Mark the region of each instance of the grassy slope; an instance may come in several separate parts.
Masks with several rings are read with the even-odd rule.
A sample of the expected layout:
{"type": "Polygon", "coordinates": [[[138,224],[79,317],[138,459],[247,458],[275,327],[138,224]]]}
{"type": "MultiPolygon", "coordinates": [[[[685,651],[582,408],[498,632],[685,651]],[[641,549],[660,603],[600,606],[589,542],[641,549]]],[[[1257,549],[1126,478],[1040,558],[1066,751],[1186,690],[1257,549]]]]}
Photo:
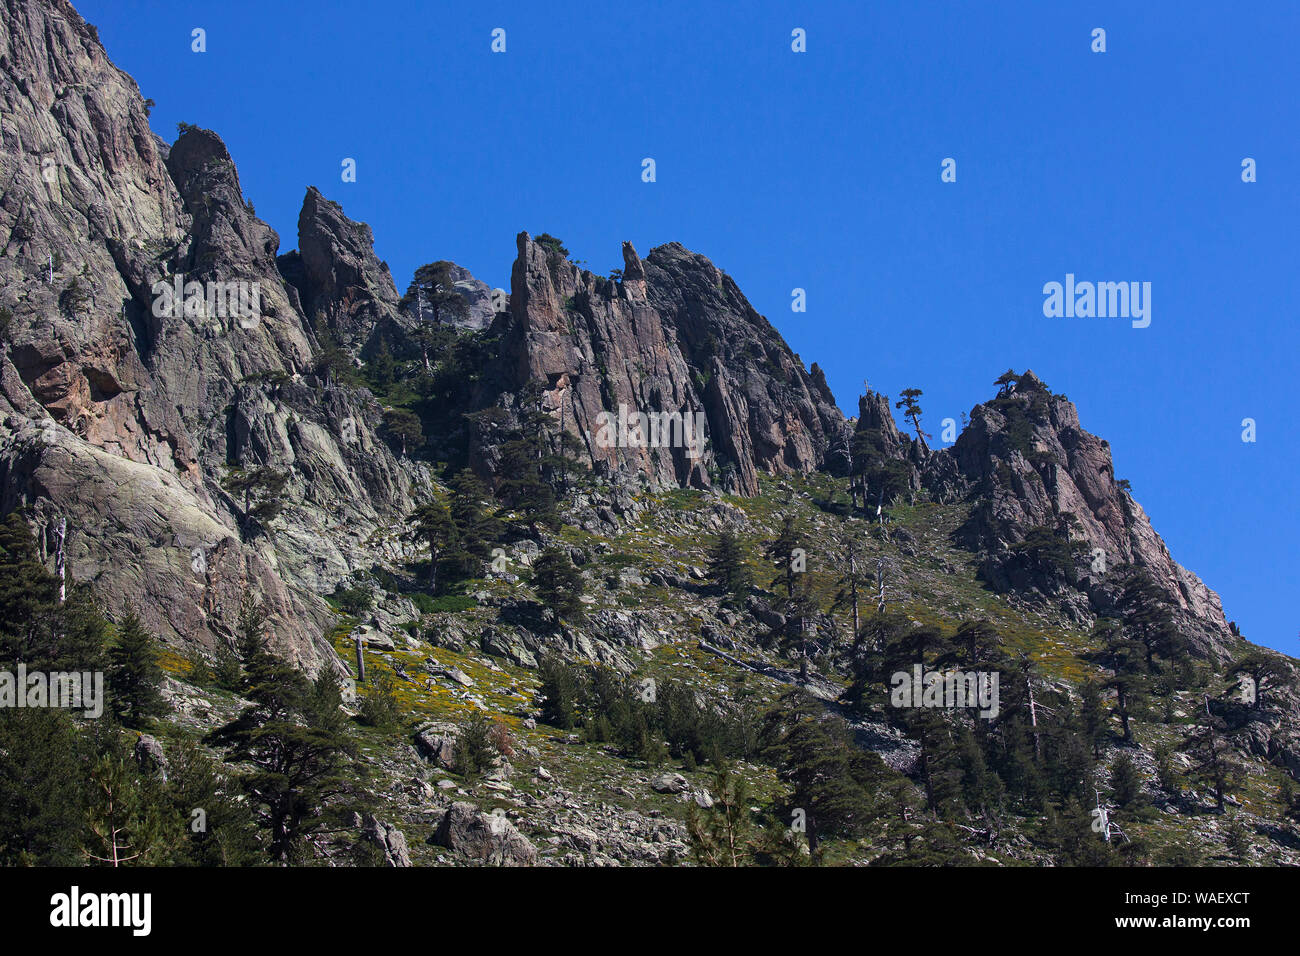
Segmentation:
{"type": "MultiPolygon", "coordinates": [[[[784,513],[794,512],[814,543],[807,563],[820,607],[830,605],[840,572],[828,559],[841,555],[849,535],[856,536],[865,567],[873,568],[878,554],[892,560],[899,571],[891,582],[890,602],[918,621],[950,628],[967,619],[985,617],[996,625],[1008,649],[1029,654],[1047,680],[1075,684],[1093,671],[1080,655],[1093,649],[1086,631],[1048,612],[1027,609],[983,588],[976,580],[974,557],[951,544],[952,531],[967,517],[964,506],[926,503],[891,509],[892,525],[912,535],[914,556],[871,534],[870,522],[832,512],[847,503],[839,482],[821,474],[806,479],[764,478],[762,495],[749,499],[682,491],[643,496],[641,518],[606,538],[566,525],[559,537],[592,553],[595,603],[589,608],[631,611],[649,617],[663,642],[639,661],[636,677],[684,680],[711,698],[771,700],[781,688],[774,680],[740,670],[697,648],[703,615],[717,609],[716,599],[691,597],[707,611],[684,605],[682,592],[652,585],[608,590],[598,584],[622,567],[688,573],[691,567],[704,567],[712,533],[701,525],[719,500],[743,512],[751,524],[745,537],[755,579],[762,588],[775,574],[761,559],[762,541],[773,536],[784,513]]],[[[597,805],[681,820],[686,804],[674,796],[655,793],[645,784],[649,777],[679,764],[652,768],[547,725],[525,726],[524,715],[537,712],[537,674],[473,650],[463,653],[425,645],[391,652],[365,651],[367,672],[374,675],[400,662],[416,682],[398,680],[398,696],[406,721],[441,720],[459,722],[480,708],[506,722],[521,748],[509,788],[439,770],[424,774],[430,782],[452,780],[458,793],[488,809],[504,805],[545,855],[559,853],[548,840],[550,814],[532,805],[563,789],[581,806],[597,805]],[[474,683],[467,688],[443,679],[425,680],[424,661],[461,669],[474,683]],[[539,765],[553,776],[549,781],[535,775],[539,765]]],[[[404,777],[423,772],[411,759],[410,733],[386,734],[360,726],[363,749],[396,794],[404,777]]],[[[1189,828],[1203,834],[1194,842],[1220,845],[1213,821],[1156,812],[1134,829],[1156,845],[1187,840],[1189,828]]],[[[1248,811],[1277,819],[1279,770],[1253,763],[1246,787],[1238,795],[1248,811]]],[[[409,796],[396,800],[415,862],[433,862],[439,852],[423,843],[438,818],[409,796]]],[[[1138,722],[1135,736],[1144,745],[1177,740],[1195,704],[1184,695],[1175,724],[1138,722]]],[[[453,619],[472,634],[496,616],[493,608],[426,614],[420,625],[438,628],[453,619]]],[[[749,782],[756,804],[770,803],[780,786],[771,767],[743,764],[737,770],[749,782]]],[[[831,846],[830,859],[848,863],[872,856],[868,839],[857,845],[831,846]]],[[[342,660],[352,662],[351,619],[343,618],[331,638],[342,660]]],[[[467,589],[518,598],[520,586],[495,580],[471,582],[467,589]]],[[[692,787],[709,787],[712,773],[705,768],[689,774],[692,787]]],[[[179,658],[166,663],[178,676],[188,668],[179,658]]],[[[1023,820],[1020,825],[1032,833],[1037,821],[1023,820]]],[[[839,613],[847,634],[848,614],[839,613]]]]}

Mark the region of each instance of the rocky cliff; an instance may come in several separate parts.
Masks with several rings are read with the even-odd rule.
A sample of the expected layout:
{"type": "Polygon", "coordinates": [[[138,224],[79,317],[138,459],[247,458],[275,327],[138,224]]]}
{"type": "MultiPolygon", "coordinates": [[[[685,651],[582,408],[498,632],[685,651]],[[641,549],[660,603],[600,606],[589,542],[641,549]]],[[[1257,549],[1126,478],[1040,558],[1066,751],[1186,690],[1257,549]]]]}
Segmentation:
{"type": "Polygon", "coordinates": [[[842,433],[845,422],[823,380],[815,380],[772,327],[747,301],[733,281],[704,257],[673,243],[653,249],[644,262],[630,243],[624,243],[622,276],[607,279],[578,268],[553,244],[544,244],[521,232],[512,277],[510,312],[503,322],[502,364],[492,386],[512,395],[531,382],[544,384],[543,407],[577,439],[591,465],[603,474],[641,474],[654,486],[721,487],[747,495],[757,494],[759,472],[805,474],[822,465],[831,440],[842,433]],[[657,441],[648,434],[601,438],[600,414],[620,414],[666,415],[705,422],[705,440],[692,450],[681,440],[657,441]]]}
{"type": "MultiPolygon", "coordinates": [[[[1226,625],[1219,598],[1173,558],[1073,404],[1030,373],[1005,375],[951,447],[937,450],[896,423],[891,397],[870,390],[846,422],[816,364],[806,367],[720,268],[673,242],[641,255],[623,243],[623,268],[607,278],[577,267],[554,236],[518,234],[508,303],[461,267],[429,269],[466,300],[463,315],[413,304],[375,252],[373,231],[315,188],[306,189],[293,251],[257,216],[219,135],[186,125],[170,147],[150,131],[145,101],[66,0],[0,0],[0,515],[23,513],[49,570],[64,525],[66,570],[118,622],[132,609],[180,655],[167,658],[165,731],[197,736],[234,717],[243,704],[200,660],[231,641],[246,596],[266,605],[273,649],[306,668],[350,671],[357,652],[372,675],[345,733],[362,739],[370,790],[385,819],[358,813],[354,826],[385,863],[672,864],[689,859],[695,814],[715,809],[713,763],[723,757],[760,808],[752,817],[776,839],[760,856],[811,853],[788,826],[799,773],[845,767],[836,794],[864,790],[863,815],[827,838],[841,863],[1195,862],[1206,858],[1300,863],[1300,801],[1286,789],[1300,770],[1300,694],[1292,661],[1248,644],[1226,625]],[[1001,673],[1001,715],[902,711],[885,688],[893,666],[1001,673]],[[585,481],[546,478],[558,521],[518,521],[503,460],[518,432],[568,437],[585,481]],[[1088,811],[1126,779],[1123,853],[1096,836],[1088,811]],[[775,757],[760,732],[839,727],[775,757]],[[1155,585],[1137,610],[1124,604],[1135,573],[1155,585]],[[410,534],[417,509],[445,553],[410,534]],[[1116,617],[1113,648],[1092,629],[1102,615],[1116,617]],[[455,473],[468,462],[488,487],[455,473]],[[1240,782],[1220,770],[1247,765],[1240,782]]],[[[24,574],[25,545],[0,557],[24,574]]],[[[325,842],[310,851],[331,862],[346,860],[325,842]]],[[[158,739],[138,743],[166,761],[158,739]]],[[[60,618],[53,595],[40,618],[60,618]]]]}
{"type": "MultiPolygon", "coordinates": [[[[411,336],[427,318],[402,307],[395,279],[373,251],[373,234],[313,187],[307,190],[298,223],[298,249],[279,255],[280,240],[244,197],[233,159],[216,133],[188,126],[170,148],[153,134],[136,84],[109,62],[92,29],[63,1],[7,0],[0,40],[3,196],[4,420],[0,449],[5,509],[26,505],[42,523],[68,518],[72,576],[95,584],[119,611],[131,602],[166,636],[209,646],[230,634],[230,610],[220,594],[248,586],[282,611],[274,630],[305,661],[331,657],[318,638],[330,617],[320,595],[403,552],[402,523],[430,485],[429,467],[386,438],[383,409],[353,373],[380,354],[408,361],[420,353],[411,336]],[[110,477],[122,500],[111,508],[81,483],[89,473],[134,467],[149,481],[110,477]],[[236,314],[211,297],[213,289],[256,291],[256,309],[236,314]],[[275,487],[279,515],[258,511],[258,483],[275,487]],[[175,307],[159,310],[160,290],[177,290],[175,307]],[[134,486],[168,489],[156,497],[134,486]]],[[[957,539],[982,555],[984,580],[996,589],[1035,593],[1051,586],[1017,571],[1015,549],[1033,529],[1073,521],[1071,534],[1095,557],[1067,597],[1084,617],[1107,610],[1114,594],[1101,567],[1136,566],[1150,574],[1207,651],[1226,631],[1219,599],[1172,558],[1133,498],[1114,478],[1106,445],[1080,428],[1075,407],[1028,374],[975,412],[955,446],[938,452],[896,428],[887,396],[862,396],[855,425],[846,423],[815,364],[808,370],[730,278],[704,257],[671,242],[642,257],[624,242],[622,271],[607,279],[577,267],[554,239],[520,233],[507,312],[495,313],[488,287],[456,266],[456,287],[468,304],[458,330],[493,342],[494,356],[466,373],[477,385],[438,407],[437,427],[458,428],[462,413],[495,409],[517,425],[525,402],[535,402],[599,476],[654,489],[688,487],[758,494],[760,476],[875,470],[857,489],[876,501],[885,490],[972,504],[957,539]]],[[[497,434],[479,430],[470,436],[469,461],[495,479],[497,434]]]]}
{"type": "MultiPolygon", "coordinates": [[[[23,506],[47,529],[59,518],[68,520],[69,572],[74,580],[91,582],[116,614],[131,605],[163,636],[208,647],[230,636],[239,593],[249,591],[275,611],[272,631],[290,656],[312,666],[334,654],[320,639],[330,615],[317,592],[351,568],[355,542],[374,530],[381,514],[399,515],[407,502],[410,480],[372,430],[381,412],[362,394],[323,386],[311,376],[317,344],[296,292],[277,270],[278,235],[252,213],[225,145],[211,132],[189,127],[169,150],[151,131],[137,84],[110,63],[91,28],[65,2],[8,2],[0,27],[0,96],[3,102],[0,283],[5,332],[0,460],[5,510],[23,506]],[[286,518],[276,533],[251,528],[238,500],[222,487],[231,474],[265,467],[287,472],[286,518]],[[240,311],[211,292],[255,292],[255,309],[240,311]],[[160,290],[185,292],[185,302],[160,303],[160,290]]],[[[316,304],[339,294],[320,275],[342,275],[352,248],[308,243],[316,304]]]]}
{"type": "MultiPolygon", "coordinates": [[[[1134,568],[1149,577],[1176,611],[1186,632],[1207,655],[1222,653],[1228,629],[1219,598],[1197,576],[1177,563],[1125,483],[1115,476],[1108,443],[1082,429],[1076,407],[1065,396],[1052,393],[1030,370],[1006,385],[998,397],[971,410],[970,424],[943,454],[951,457],[974,505],[971,517],[957,534],[961,542],[987,556],[982,569],[986,580],[1000,590],[1036,588],[1043,583],[1028,575],[1017,575],[1013,549],[1035,529],[1062,529],[1083,555],[1076,587],[1086,595],[1092,611],[1113,611],[1117,592],[1117,571],[1134,568]]],[[[954,470],[941,457],[926,470],[939,481],[954,470]]]]}

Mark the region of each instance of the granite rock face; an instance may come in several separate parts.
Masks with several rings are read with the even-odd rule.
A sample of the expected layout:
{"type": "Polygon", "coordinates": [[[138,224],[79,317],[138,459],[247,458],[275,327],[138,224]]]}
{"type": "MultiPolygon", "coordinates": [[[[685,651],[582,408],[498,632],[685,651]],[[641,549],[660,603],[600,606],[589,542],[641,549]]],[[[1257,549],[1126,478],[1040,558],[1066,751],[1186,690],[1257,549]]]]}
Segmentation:
{"type": "Polygon", "coordinates": [[[389,324],[401,325],[397,317],[399,296],[388,267],[374,255],[373,234],[369,226],[348,219],[339,204],[327,199],[314,187],[309,187],[298,219],[300,271],[295,275],[295,285],[301,294],[303,309],[317,333],[327,333],[339,346],[362,352],[377,333],[396,334],[389,324]]]}
{"type": "MultiPolygon", "coordinates": [[[[0,237],[0,318],[0,508],[24,507],[40,530],[67,519],[70,574],[95,585],[113,616],[133,605],[167,641],[209,649],[230,638],[240,595],[249,591],[273,610],[272,631],[288,655],[311,667],[338,662],[320,635],[333,619],[322,597],[363,569],[402,559],[404,519],[430,492],[429,466],[397,452],[385,435],[384,408],[337,363],[356,369],[378,354],[414,360],[422,317],[400,307],[399,285],[374,252],[372,231],[314,188],[307,189],[298,223],[298,249],[280,255],[280,239],[245,198],[233,160],[219,135],[187,125],[170,148],[152,132],[138,86],[109,61],[96,35],[65,0],[0,0],[0,237]],[[278,517],[258,516],[249,497],[229,491],[232,477],[282,475],[278,517]]],[[[1029,374],[977,409],[954,447],[936,451],[897,428],[888,397],[871,391],[859,400],[857,421],[846,422],[815,363],[809,370],[724,271],[675,242],[655,248],[643,259],[625,242],[621,273],[609,279],[578,268],[551,238],[518,234],[508,304],[459,266],[453,275],[467,306],[459,332],[492,344],[491,356],[467,371],[475,384],[439,410],[450,429],[462,429],[463,413],[492,411],[508,425],[536,405],[572,438],[582,461],[614,486],[609,499],[585,503],[593,526],[632,512],[636,488],[713,488],[755,496],[763,474],[843,473],[863,433],[907,494],[972,505],[960,542],[981,555],[992,587],[1014,588],[1005,559],[1032,529],[1074,517],[1077,537],[1110,568],[1131,564],[1153,577],[1205,650],[1213,650],[1227,631],[1218,597],[1172,558],[1132,495],[1115,480],[1107,445],[1081,428],[1075,407],[1029,374]]],[[[499,432],[470,427],[467,458],[486,477],[497,478],[499,432]]],[[[1108,573],[1088,570],[1079,585],[1093,611],[1104,612],[1113,596],[1108,573]]]]}
{"type": "Polygon", "coordinates": [[[620,279],[605,278],[578,268],[556,249],[521,232],[512,277],[510,312],[501,322],[502,358],[491,386],[500,391],[495,401],[503,406],[528,383],[542,384],[541,407],[578,440],[586,458],[600,474],[642,475],[652,486],[709,487],[716,483],[744,495],[757,494],[759,472],[808,473],[822,465],[832,437],[841,434],[845,424],[824,382],[805,369],[772,326],[750,306],[733,281],[705,258],[673,243],[657,248],[643,261],[629,242],[623,244],[624,267],[620,279]],[[642,428],[623,424],[645,415],[642,428]]]}
{"type": "Polygon", "coordinates": [[[991,556],[986,575],[995,586],[1007,584],[997,573],[1002,561],[1032,528],[1055,528],[1062,522],[1073,522],[1072,539],[1081,543],[1087,559],[1081,566],[1078,587],[1089,595],[1095,609],[1104,612],[1114,604],[1114,572],[1126,565],[1146,573],[1182,619],[1183,629],[1207,652],[1221,648],[1229,633],[1220,600],[1196,575],[1179,565],[1127,488],[1115,478],[1109,444],[1081,428],[1077,408],[1066,397],[1054,394],[1030,371],[997,398],[973,409],[970,423],[952,447],[940,453],[930,473],[950,477],[953,468],[942,458],[951,458],[975,508],[958,536],[965,545],[991,556]]]}
{"type": "MultiPolygon", "coordinates": [[[[272,632],[286,654],[312,668],[334,657],[320,636],[330,614],[318,594],[385,545],[380,525],[401,519],[417,469],[402,467],[374,433],[382,411],[365,393],[332,388],[313,374],[318,345],[296,290],[279,271],[277,233],[256,217],[241,191],[235,166],[219,136],[188,126],[169,149],[151,131],[136,83],[109,62],[93,31],[65,1],[7,2],[0,28],[0,171],[9,185],[0,199],[0,306],[6,319],[0,414],[0,490],[6,510],[23,505],[41,527],[66,517],[70,573],[75,580],[93,580],[112,615],[132,606],[166,639],[210,649],[231,635],[241,593],[249,590],[273,611],[272,632]],[[274,529],[253,524],[222,484],[234,469],[285,469],[284,515],[274,529]]],[[[332,305],[346,295],[346,267],[361,260],[363,287],[386,305],[368,250],[338,242],[322,252],[315,221],[308,222],[313,301],[332,305]]]]}
{"type": "MultiPolygon", "coordinates": [[[[1017,592],[1073,602],[1084,619],[1114,611],[1121,584],[1120,572],[1137,570],[1151,578],[1179,620],[1180,628],[1207,657],[1226,652],[1229,634],[1220,599],[1197,576],[1177,563],[1126,486],[1115,479],[1109,444],[1081,428],[1077,408],[1066,397],[1054,394],[1029,370],[992,399],[973,409],[968,423],[951,447],[935,450],[896,427],[888,397],[872,391],[860,398],[852,446],[855,472],[869,476],[858,482],[869,514],[874,514],[884,474],[893,474],[892,495],[924,493],[937,502],[968,502],[971,515],[958,530],[956,542],[981,556],[981,577],[999,592],[1017,592]],[[1044,529],[1073,541],[1082,556],[1074,582],[1026,571],[1016,549],[1035,531],[1044,529]]],[[[838,471],[849,467],[843,443],[834,447],[827,464],[838,471]]]]}
{"type": "Polygon", "coordinates": [[[822,465],[829,444],[844,433],[844,420],[818,368],[806,369],[773,326],[753,309],[734,281],[703,256],[687,250],[676,242],[652,249],[645,266],[648,297],[681,344],[694,370],[706,379],[702,397],[716,434],[715,447],[726,462],[735,463],[741,491],[750,495],[757,489],[756,469],[779,473],[807,473],[822,465]]]}

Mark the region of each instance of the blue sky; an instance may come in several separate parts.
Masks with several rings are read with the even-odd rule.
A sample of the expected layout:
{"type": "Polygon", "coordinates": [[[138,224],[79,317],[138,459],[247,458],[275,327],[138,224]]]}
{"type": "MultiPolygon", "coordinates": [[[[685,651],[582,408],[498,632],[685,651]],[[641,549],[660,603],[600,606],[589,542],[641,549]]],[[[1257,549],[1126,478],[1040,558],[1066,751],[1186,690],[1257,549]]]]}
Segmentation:
{"type": "Polygon", "coordinates": [[[726,270],[806,361],[821,363],[842,408],[853,414],[863,378],[890,395],[919,386],[929,432],[989,397],[1001,370],[1030,368],[1078,404],[1083,427],[1111,441],[1117,476],[1127,478],[1177,560],[1204,577],[1249,639],[1300,655],[1300,620],[1290,588],[1297,587],[1296,410],[1300,130],[1300,5],[1289,3],[848,3],[736,5],[701,2],[637,4],[342,2],[78,0],[114,59],[155,101],[153,128],[170,141],[180,120],[216,130],[228,143],[246,194],[291,250],[304,191],[311,183],[369,225],[401,288],[419,263],[450,257],[491,285],[507,287],[517,231],[552,232],[595,272],[620,267],[622,239],[641,251],[676,239],[726,270]],[[1126,319],[1043,317],[1043,285],[1069,273],[1081,280],[1152,282],[1151,327],[1135,330],[1126,319]],[[1241,182],[1242,158],[1257,160],[1258,182],[1241,182]],[[957,160],[957,182],[939,181],[943,158],[957,160]],[[491,53],[491,30],[506,29],[506,53],[491,53]],[[657,182],[641,182],[642,158],[656,159],[657,182]],[[357,160],[357,182],[340,181],[343,158],[357,160]],[[790,311],[793,288],[807,290],[807,312],[790,311]],[[207,53],[191,52],[192,29],[206,30],[207,53]],[[807,53],[791,52],[794,28],[806,30],[807,53]],[[1092,30],[1106,29],[1106,53],[1092,53],[1092,30]],[[1241,441],[1245,417],[1257,421],[1257,442],[1241,441]]]}

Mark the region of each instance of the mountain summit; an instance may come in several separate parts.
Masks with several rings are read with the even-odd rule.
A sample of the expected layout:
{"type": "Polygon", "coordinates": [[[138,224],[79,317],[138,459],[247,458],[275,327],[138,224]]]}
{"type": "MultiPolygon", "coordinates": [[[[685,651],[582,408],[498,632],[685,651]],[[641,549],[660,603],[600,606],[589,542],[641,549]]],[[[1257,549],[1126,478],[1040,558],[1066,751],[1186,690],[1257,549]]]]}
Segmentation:
{"type": "Polygon", "coordinates": [[[726,794],[697,770],[701,763],[743,760],[773,818],[823,798],[821,825],[753,857],[923,862],[910,838],[895,846],[877,793],[926,810],[903,818],[925,851],[968,861],[1088,862],[1064,831],[1119,776],[1134,829],[1149,827],[1146,859],[1172,860],[1158,812],[1206,854],[1225,852],[1227,830],[1205,823],[1204,809],[1235,804],[1268,849],[1297,862],[1282,780],[1300,771],[1300,708],[1292,662],[1247,644],[1226,620],[1218,595],[1181,566],[1118,478],[1106,442],[1082,429],[1077,408],[1031,373],[1008,371],[948,448],[898,428],[890,398],[875,391],[846,420],[815,363],[808,369],[730,277],[707,258],[672,242],[644,256],[622,243],[623,269],[600,277],[569,260],[560,239],[519,232],[507,299],[449,260],[431,261],[403,289],[374,253],[372,230],[310,186],[299,217],[296,250],[282,245],[242,191],[235,162],[217,133],[187,125],[167,144],[150,130],[146,101],[66,0],[5,0],[0,26],[0,509],[11,521],[5,555],[45,583],[86,591],[114,633],[156,635],[167,649],[165,691],[183,729],[245,757],[233,723],[216,733],[217,716],[257,695],[249,673],[283,676],[261,651],[317,675],[363,685],[348,709],[385,750],[377,760],[397,794],[382,812],[427,839],[416,847],[392,823],[359,819],[358,838],[393,866],[442,858],[461,862],[699,862],[717,849],[698,816],[726,794]],[[958,666],[1003,676],[997,712],[899,715],[883,687],[896,672],[958,666]],[[789,770],[815,752],[841,762],[847,786],[864,801],[853,819],[834,817],[839,803],[807,792],[789,770]],[[514,820],[504,838],[480,819],[486,792],[510,795],[514,820]],[[243,654],[244,679],[219,690],[201,676],[243,654]],[[1243,782],[1218,771],[1218,758],[1250,768],[1243,782]],[[763,738],[751,706],[772,705],[763,738]],[[1233,696],[1241,674],[1251,677],[1251,699],[1233,696]]]}

